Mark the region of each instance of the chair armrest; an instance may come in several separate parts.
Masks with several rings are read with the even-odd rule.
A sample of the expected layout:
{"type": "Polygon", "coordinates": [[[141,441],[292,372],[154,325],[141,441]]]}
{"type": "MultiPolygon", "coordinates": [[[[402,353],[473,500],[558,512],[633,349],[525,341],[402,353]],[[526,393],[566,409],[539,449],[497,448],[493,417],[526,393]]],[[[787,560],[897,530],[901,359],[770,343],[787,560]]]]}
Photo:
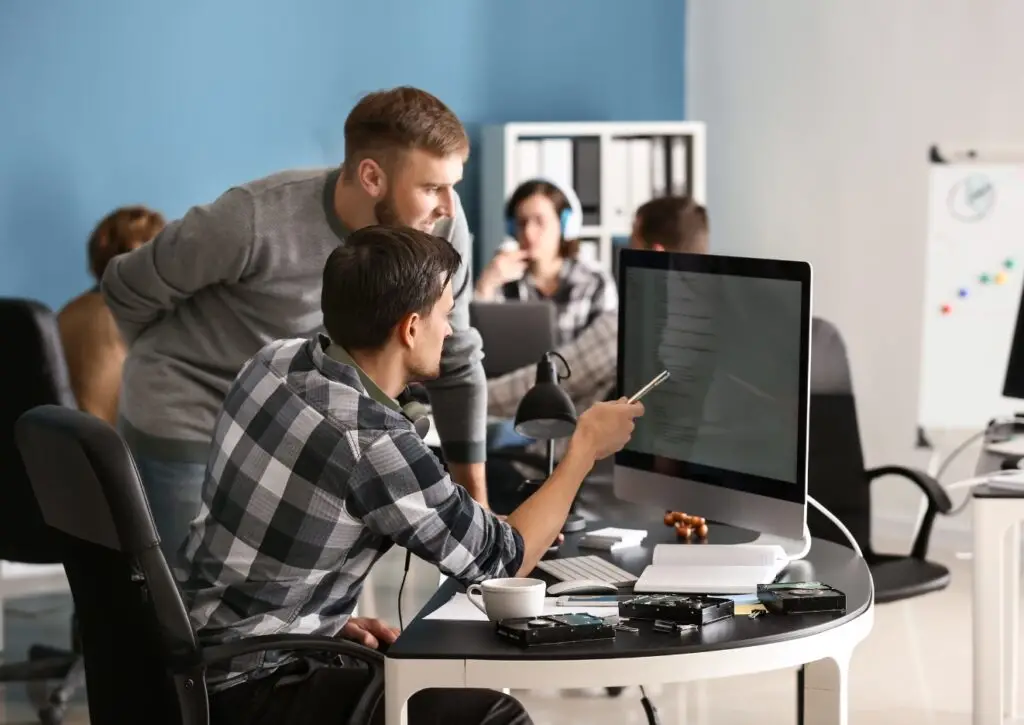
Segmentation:
{"type": "Polygon", "coordinates": [[[320,636],[282,634],[257,636],[203,648],[202,661],[204,666],[236,657],[241,655],[272,650],[291,651],[320,651],[349,656],[367,664],[371,675],[370,680],[349,717],[348,725],[362,725],[369,722],[383,695],[384,687],[384,657],[380,652],[352,642],[320,636]]]}
{"type": "Polygon", "coordinates": [[[881,477],[889,475],[900,476],[909,480],[916,484],[926,496],[929,502],[939,513],[948,514],[953,508],[952,502],[945,490],[936,479],[923,471],[902,466],[891,465],[870,469],[866,472],[869,482],[881,477]]]}
{"type": "Polygon", "coordinates": [[[234,658],[242,655],[273,650],[292,651],[316,651],[349,656],[366,663],[372,668],[380,668],[384,662],[384,655],[379,651],[345,640],[319,636],[282,634],[250,637],[202,648],[202,659],[204,664],[210,664],[234,658]]]}
{"type": "Polygon", "coordinates": [[[912,545],[911,556],[920,560],[925,560],[932,530],[937,513],[949,514],[952,509],[952,503],[947,493],[935,478],[920,470],[899,466],[883,466],[865,471],[869,483],[878,478],[889,475],[901,476],[915,483],[925,495],[928,502],[928,506],[912,545]]]}

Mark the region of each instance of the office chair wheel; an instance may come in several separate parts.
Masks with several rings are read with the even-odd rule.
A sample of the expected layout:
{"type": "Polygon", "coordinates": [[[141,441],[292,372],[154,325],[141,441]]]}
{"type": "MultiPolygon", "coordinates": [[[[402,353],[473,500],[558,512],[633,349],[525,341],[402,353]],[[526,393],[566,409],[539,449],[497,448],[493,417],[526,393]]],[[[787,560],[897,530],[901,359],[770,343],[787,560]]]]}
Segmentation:
{"type": "Polygon", "coordinates": [[[606,694],[610,697],[615,698],[622,694],[622,693],[625,688],[620,686],[614,687],[606,687],[606,694]]]}
{"type": "Polygon", "coordinates": [[[67,703],[51,704],[39,710],[38,715],[41,725],[61,725],[62,721],[67,709],[67,703]]]}

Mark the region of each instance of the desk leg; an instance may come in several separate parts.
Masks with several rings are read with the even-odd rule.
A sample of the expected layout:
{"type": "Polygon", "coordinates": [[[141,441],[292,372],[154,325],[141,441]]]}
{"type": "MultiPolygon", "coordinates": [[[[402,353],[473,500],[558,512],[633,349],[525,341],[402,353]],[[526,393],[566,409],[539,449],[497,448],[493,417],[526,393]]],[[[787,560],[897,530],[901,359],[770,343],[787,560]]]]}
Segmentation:
{"type": "Polygon", "coordinates": [[[848,725],[848,683],[850,658],[848,654],[807,664],[804,669],[803,680],[803,704],[802,713],[808,725],[848,725]]]}
{"type": "Polygon", "coordinates": [[[464,660],[400,660],[385,658],[385,691],[384,695],[385,725],[408,725],[407,703],[411,697],[421,690],[432,688],[464,688],[466,684],[466,668],[464,660]]]}
{"type": "Polygon", "coordinates": [[[1003,643],[1007,613],[1005,573],[1008,520],[1000,508],[1003,502],[997,499],[977,499],[973,501],[972,527],[973,531],[972,613],[973,633],[972,653],[973,663],[973,725],[1002,725],[1005,692],[1003,643]]]}
{"type": "Polygon", "coordinates": [[[1020,523],[1015,521],[1011,524],[1004,545],[1006,549],[1004,602],[1005,600],[1005,635],[1002,639],[1004,652],[1004,715],[1012,720],[1018,718],[1018,689],[1020,626],[1020,601],[1021,595],[1020,580],[1021,550],[1020,523]]]}

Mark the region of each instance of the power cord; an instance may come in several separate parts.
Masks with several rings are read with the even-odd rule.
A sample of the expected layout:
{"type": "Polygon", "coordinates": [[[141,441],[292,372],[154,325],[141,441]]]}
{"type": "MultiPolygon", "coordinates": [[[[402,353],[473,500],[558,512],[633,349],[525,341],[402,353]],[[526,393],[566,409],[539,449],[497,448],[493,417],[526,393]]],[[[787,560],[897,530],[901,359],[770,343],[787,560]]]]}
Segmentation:
{"type": "Polygon", "coordinates": [[[398,593],[397,605],[399,624],[399,632],[404,631],[404,624],[402,610],[402,603],[404,587],[405,585],[411,562],[411,551],[407,549],[405,558],[404,569],[402,578],[398,593]]]}
{"type": "Polygon", "coordinates": [[[640,688],[641,696],[641,702],[647,718],[648,725],[660,725],[660,721],[657,709],[652,702],[647,696],[644,688],[641,684],[640,688]]]}
{"type": "Polygon", "coordinates": [[[839,519],[820,503],[810,495],[807,495],[807,502],[813,506],[823,515],[831,521],[841,532],[846,537],[857,556],[863,559],[863,554],[860,546],[854,537],[844,524],[839,519]]]}
{"type": "Polygon", "coordinates": [[[1024,473],[1019,469],[1007,469],[1009,470],[997,471],[982,475],[960,480],[945,486],[944,489],[947,493],[956,490],[967,487],[971,489],[961,502],[950,511],[949,515],[954,516],[963,512],[969,504],[972,498],[971,494],[974,488],[984,485],[998,479],[1005,478],[1010,479],[1015,478],[1020,479],[1024,477],[1024,473]]]}

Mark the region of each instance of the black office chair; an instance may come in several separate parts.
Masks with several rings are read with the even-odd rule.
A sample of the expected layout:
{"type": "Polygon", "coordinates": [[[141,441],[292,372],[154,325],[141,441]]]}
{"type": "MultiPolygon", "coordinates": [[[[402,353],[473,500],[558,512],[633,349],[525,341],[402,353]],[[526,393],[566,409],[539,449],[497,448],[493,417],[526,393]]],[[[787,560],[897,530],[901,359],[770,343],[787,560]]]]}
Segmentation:
{"type": "MultiPolygon", "coordinates": [[[[48,308],[37,302],[20,299],[0,299],[0,327],[8,349],[0,357],[0,465],[0,559],[28,564],[60,564],[60,559],[55,532],[46,526],[37,504],[14,440],[14,424],[21,414],[37,405],[48,404],[77,407],[71,388],[55,317],[48,308]]],[[[84,682],[83,665],[73,646],[66,651],[36,644],[29,649],[29,662],[0,665],[0,682],[62,681],[49,697],[49,703],[38,715],[46,725],[60,723],[69,698],[84,682]]]]}
{"type": "Polygon", "coordinates": [[[347,722],[357,725],[368,722],[383,693],[383,654],[354,643],[320,636],[272,635],[248,638],[210,647],[201,647],[192,631],[184,603],[159,545],[159,539],[134,461],[123,439],[105,422],[77,410],[49,405],[26,412],[16,424],[16,438],[45,521],[58,532],[62,556],[78,614],[85,665],[90,722],[109,724],[133,723],[203,725],[209,722],[209,705],[205,676],[206,666],[249,653],[265,651],[314,651],[350,657],[370,667],[372,681],[347,722]]]}
{"type": "MultiPolygon", "coordinates": [[[[930,538],[936,515],[950,513],[952,504],[947,494],[934,478],[921,471],[901,466],[886,466],[865,470],[849,364],[844,344],[837,329],[827,321],[815,317],[812,324],[812,348],[808,490],[811,495],[835,515],[850,531],[863,551],[875,583],[875,602],[882,603],[905,599],[944,589],[950,583],[948,568],[926,559],[930,538]],[[899,476],[914,482],[927,497],[928,507],[909,554],[876,553],[871,546],[871,484],[889,476],[899,476]]],[[[848,546],[845,536],[814,508],[808,508],[808,524],[812,534],[848,546]]]]}

